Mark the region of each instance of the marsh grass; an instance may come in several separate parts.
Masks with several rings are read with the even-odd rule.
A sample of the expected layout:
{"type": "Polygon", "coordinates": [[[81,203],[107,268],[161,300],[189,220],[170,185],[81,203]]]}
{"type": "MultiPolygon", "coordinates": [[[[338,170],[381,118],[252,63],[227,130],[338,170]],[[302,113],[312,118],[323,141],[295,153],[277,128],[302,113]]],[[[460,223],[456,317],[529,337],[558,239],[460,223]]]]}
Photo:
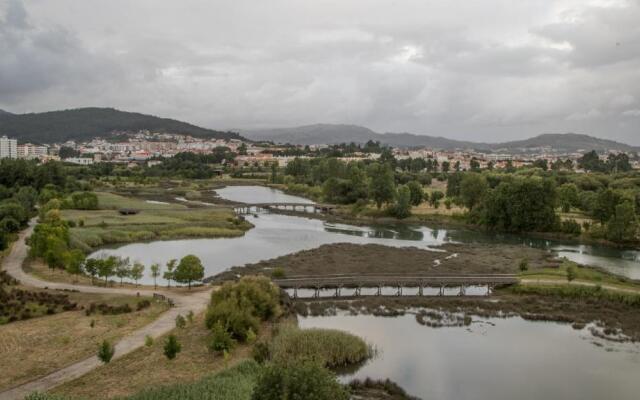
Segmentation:
{"type": "Polygon", "coordinates": [[[362,339],[344,331],[314,328],[310,329],[300,329],[291,324],[283,324],[274,338],[270,346],[270,357],[273,362],[287,364],[300,361],[316,361],[329,368],[335,368],[360,363],[373,355],[375,350],[362,339]]]}

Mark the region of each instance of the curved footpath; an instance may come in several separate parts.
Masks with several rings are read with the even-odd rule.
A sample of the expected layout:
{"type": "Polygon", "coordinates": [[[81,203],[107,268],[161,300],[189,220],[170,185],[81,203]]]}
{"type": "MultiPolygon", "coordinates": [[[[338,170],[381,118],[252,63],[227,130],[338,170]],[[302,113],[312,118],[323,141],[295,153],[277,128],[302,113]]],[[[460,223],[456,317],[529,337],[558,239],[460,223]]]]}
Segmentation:
{"type": "MultiPolygon", "coordinates": [[[[115,352],[114,359],[121,357],[143,346],[147,335],[156,338],[165,334],[175,327],[175,318],[180,314],[185,315],[190,311],[196,313],[205,309],[210,298],[211,290],[196,292],[189,295],[184,295],[164,290],[151,290],[145,289],[137,290],[122,288],[109,288],[67,284],[43,281],[23,271],[22,265],[27,255],[28,249],[25,240],[32,233],[35,223],[35,219],[30,222],[29,227],[20,233],[19,238],[13,245],[12,249],[3,262],[3,269],[9,274],[20,281],[24,285],[40,288],[77,290],[86,293],[101,293],[120,294],[136,296],[138,294],[150,296],[154,293],[159,293],[171,298],[175,305],[151,323],[124,337],[115,345],[115,352]]],[[[30,393],[36,391],[45,391],[81,376],[102,365],[96,355],[84,360],[77,362],[50,374],[0,393],[0,400],[20,400],[30,393]]]]}

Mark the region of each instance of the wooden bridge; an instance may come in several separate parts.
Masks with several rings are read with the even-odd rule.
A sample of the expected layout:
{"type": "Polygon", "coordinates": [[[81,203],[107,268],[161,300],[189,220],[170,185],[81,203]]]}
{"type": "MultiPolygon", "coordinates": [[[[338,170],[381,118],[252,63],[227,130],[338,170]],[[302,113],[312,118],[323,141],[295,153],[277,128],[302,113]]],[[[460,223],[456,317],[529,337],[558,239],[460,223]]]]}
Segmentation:
{"type": "Polygon", "coordinates": [[[314,290],[313,298],[318,298],[322,290],[334,290],[334,297],[343,297],[342,289],[347,288],[354,289],[353,293],[345,297],[356,297],[363,296],[362,289],[366,288],[375,289],[374,296],[388,296],[391,294],[384,294],[382,289],[391,287],[396,289],[392,296],[403,296],[403,288],[418,288],[417,296],[427,296],[424,289],[433,288],[438,289],[435,296],[444,296],[447,289],[456,289],[459,296],[466,296],[468,287],[487,287],[486,295],[490,295],[496,286],[504,286],[519,283],[516,275],[506,274],[484,275],[404,275],[382,274],[380,275],[336,275],[314,276],[303,276],[280,279],[274,279],[273,282],[283,289],[293,289],[293,297],[298,298],[298,289],[310,289],[314,290]]]}
{"type": "Polygon", "coordinates": [[[270,203],[250,203],[234,206],[234,211],[239,214],[251,214],[262,210],[271,211],[275,210],[292,211],[311,213],[328,213],[336,207],[332,205],[312,203],[283,203],[274,202],[270,203]]]}

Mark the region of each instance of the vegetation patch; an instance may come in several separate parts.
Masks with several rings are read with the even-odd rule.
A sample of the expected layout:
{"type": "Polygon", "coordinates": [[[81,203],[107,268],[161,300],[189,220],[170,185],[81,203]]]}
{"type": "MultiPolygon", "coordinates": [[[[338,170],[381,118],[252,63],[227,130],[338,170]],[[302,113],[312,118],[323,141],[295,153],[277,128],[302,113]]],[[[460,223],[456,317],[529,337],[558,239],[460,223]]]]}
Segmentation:
{"type": "Polygon", "coordinates": [[[317,362],[328,368],[335,368],[360,363],[373,355],[373,349],[360,338],[344,331],[325,329],[300,329],[293,325],[287,324],[280,328],[270,344],[270,360],[277,363],[287,364],[300,361],[310,361],[317,362]]]}

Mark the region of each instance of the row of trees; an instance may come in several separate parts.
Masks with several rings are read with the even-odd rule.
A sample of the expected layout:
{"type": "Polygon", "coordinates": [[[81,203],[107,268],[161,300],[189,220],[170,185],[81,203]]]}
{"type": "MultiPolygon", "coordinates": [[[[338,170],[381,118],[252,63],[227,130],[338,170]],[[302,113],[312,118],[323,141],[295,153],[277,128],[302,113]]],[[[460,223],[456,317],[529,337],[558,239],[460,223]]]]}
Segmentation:
{"type": "MultiPolygon", "coordinates": [[[[137,261],[132,263],[128,258],[123,258],[115,256],[110,256],[103,258],[89,258],[80,263],[77,270],[68,272],[79,274],[83,273],[90,276],[94,279],[97,277],[103,279],[106,285],[110,278],[117,277],[120,281],[121,286],[124,279],[131,279],[137,284],[140,279],[144,276],[145,265],[137,261]]],[[[166,271],[163,273],[161,264],[155,263],[150,266],[150,274],[154,281],[154,286],[157,286],[157,278],[162,276],[167,282],[168,287],[172,281],[183,284],[187,284],[190,290],[193,282],[200,281],[204,276],[204,268],[200,259],[194,255],[186,255],[179,262],[175,259],[170,260],[166,265],[166,271]]]]}

